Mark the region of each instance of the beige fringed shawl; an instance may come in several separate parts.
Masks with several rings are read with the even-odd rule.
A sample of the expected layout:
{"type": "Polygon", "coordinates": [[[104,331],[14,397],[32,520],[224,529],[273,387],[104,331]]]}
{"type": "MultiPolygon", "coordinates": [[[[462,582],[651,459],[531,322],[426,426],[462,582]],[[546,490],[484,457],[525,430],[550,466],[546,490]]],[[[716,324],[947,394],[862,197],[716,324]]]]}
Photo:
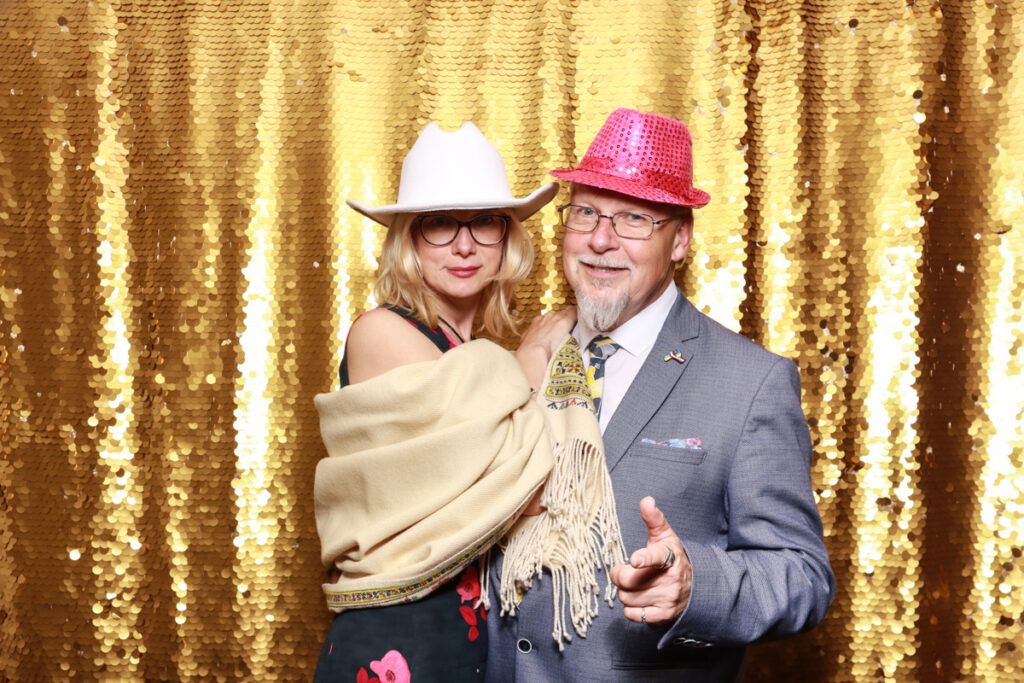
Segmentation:
{"type": "MultiPolygon", "coordinates": [[[[540,393],[548,434],[555,456],[555,465],[542,495],[545,514],[521,518],[501,543],[504,549],[500,591],[502,614],[515,613],[519,594],[524,593],[544,567],[550,571],[554,598],[554,637],[560,650],[571,636],[566,627],[566,600],[570,619],[577,633],[585,637],[589,624],[597,614],[599,586],[595,574],[596,567],[602,567],[606,575],[610,567],[625,561],[625,553],[614,502],[613,490],[604,455],[602,436],[592,405],[577,344],[570,335],[553,357],[540,393]]],[[[608,580],[604,598],[612,605],[616,587],[608,580]]]]}
{"type": "Polygon", "coordinates": [[[547,410],[532,400],[528,383],[513,355],[490,341],[476,340],[447,351],[439,360],[402,366],[375,378],[315,398],[328,457],[318,463],[314,490],[317,523],[324,565],[337,567],[342,575],[336,583],[323,585],[332,611],[392,604],[419,599],[458,572],[506,533],[501,595],[502,611],[516,611],[516,593],[524,591],[541,568],[549,568],[555,584],[556,640],[566,639],[565,600],[573,626],[583,635],[596,610],[596,569],[625,559],[598,427],[590,408],[582,374],[573,382],[565,380],[566,357],[580,359],[571,340],[553,360],[542,393],[547,410]],[[543,498],[547,512],[516,521],[526,503],[550,474],[543,498]]]}

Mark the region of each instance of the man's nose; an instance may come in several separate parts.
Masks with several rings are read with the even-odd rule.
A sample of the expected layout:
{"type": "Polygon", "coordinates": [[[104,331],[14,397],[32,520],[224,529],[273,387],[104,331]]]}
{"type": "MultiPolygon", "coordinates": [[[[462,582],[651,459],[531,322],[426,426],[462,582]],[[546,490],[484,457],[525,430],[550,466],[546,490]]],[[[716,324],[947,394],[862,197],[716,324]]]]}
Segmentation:
{"type": "Polygon", "coordinates": [[[618,235],[615,233],[611,218],[601,214],[598,218],[598,222],[594,230],[590,235],[589,243],[592,250],[599,253],[614,249],[618,246],[618,235]]]}

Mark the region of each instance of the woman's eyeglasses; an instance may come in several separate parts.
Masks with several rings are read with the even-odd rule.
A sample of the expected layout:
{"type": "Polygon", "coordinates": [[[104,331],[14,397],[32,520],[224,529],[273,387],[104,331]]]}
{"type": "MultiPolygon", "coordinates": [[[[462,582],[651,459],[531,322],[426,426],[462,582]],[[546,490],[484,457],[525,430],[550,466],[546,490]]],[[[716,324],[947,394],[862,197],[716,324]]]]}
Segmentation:
{"type": "Polygon", "coordinates": [[[468,228],[471,238],[480,246],[491,246],[501,243],[504,239],[507,233],[510,221],[510,216],[498,214],[482,214],[474,217],[468,221],[460,221],[451,216],[444,214],[426,214],[418,218],[418,227],[421,235],[426,242],[433,246],[446,246],[455,240],[460,230],[464,227],[468,228]]]}

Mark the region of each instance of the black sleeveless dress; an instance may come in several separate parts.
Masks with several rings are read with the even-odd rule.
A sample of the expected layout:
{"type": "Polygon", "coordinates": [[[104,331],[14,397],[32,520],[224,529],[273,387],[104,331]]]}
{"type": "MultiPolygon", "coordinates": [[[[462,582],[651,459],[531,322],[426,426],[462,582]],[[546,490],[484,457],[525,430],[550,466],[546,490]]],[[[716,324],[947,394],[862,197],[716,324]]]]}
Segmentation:
{"type": "MultiPolygon", "coordinates": [[[[411,603],[345,611],[333,619],[319,657],[314,682],[341,681],[363,683],[393,680],[399,683],[406,681],[458,681],[483,680],[486,668],[487,640],[486,614],[482,606],[473,608],[481,593],[477,565],[471,564],[461,573],[424,598],[411,603]]],[[[444,353],[456,344],[439,328],[431,329],[403,309],[393,306],[386,306],[416,327],[444,353]]],[[[348,386],[347,358],[343,356],[340,371],[341,386],[348,386]]]]}

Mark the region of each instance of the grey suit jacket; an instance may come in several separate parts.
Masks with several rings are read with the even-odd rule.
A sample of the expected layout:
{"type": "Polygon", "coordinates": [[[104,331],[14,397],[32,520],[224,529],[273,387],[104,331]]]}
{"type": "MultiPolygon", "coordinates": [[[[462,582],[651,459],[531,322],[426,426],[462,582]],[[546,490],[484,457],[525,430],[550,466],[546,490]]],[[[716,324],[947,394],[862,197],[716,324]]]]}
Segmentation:
{"type": "Polygon", "coordinates": [[[801,406],[798,370],[793,363],[718,325],[680,295],[654,346],[605,430],[605,447],[627,554],[647,543],[647,532],[638,510],[640,498],[651,494],[682,541],[692,566],[692,590],[688,607],[673,625],[657,627],[634,623],[624,618],[620,602],[613,609],[604,602],[585,639],[577,636],[560,653],[552,638],[553,609],[550,577],[545,577],[525,594],[516,617],[500,617],[496,608],[488,616],[489,644],[488,681],[732,681],[740,668],[746,643],[796,634],[819,623],[833,599],[834,584],[810,481],[811,443],[801,406]],[[648,443],[698,437],[703,449],[684,448],[648,443]],[[686,361],[663,360],[678,349],[686,361]]]}

